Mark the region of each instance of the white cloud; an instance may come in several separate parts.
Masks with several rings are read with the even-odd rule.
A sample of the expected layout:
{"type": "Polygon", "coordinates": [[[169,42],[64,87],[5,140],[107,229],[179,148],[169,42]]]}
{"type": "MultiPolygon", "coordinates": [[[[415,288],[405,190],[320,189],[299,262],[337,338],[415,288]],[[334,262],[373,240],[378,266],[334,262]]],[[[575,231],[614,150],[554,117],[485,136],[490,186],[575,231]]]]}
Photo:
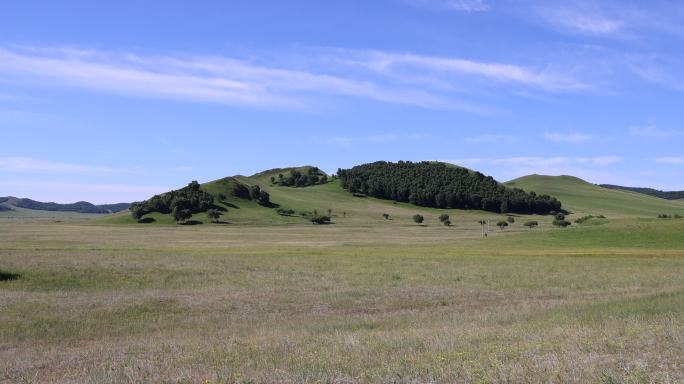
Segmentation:
{"type": "Polygon", "coordinates": [[[411,4],[418,6],[423,6],[427,7],[440,8],[455,11],[472,13],[473,12],[483,12],[488,11],[491,9],[490,5],[483,0],[406,0],[411,4]]]}
{"type": "Polygon", "coordinates": [[[422,140],[428,137],[426,135],[419,133],[386,133],[384,134],[377,134],[355,137],[335,137],[324,140],[324,142],[338,145],[345,148],[349,148],[356,143],[362,143],[385,144],[400,141],[422,140]]]}
{"type": "Polygon", "coordinates": [[[677,156],[673,157],[661,157],[654,160],[657,162],[666,164],[677,165],[684,165],[684,156],[677,156]]]}
{"type": "Polygon", "coordinates": [[[576,7],[560,6],[549,6],[540,8],[539,13],[548,23],[559,28],[572,30],[580,33],[601,35],[614,34],[621,31],[624,27],[624,22],[617,18],[608,17],[602,14],[601,10],[593,6],[576,7]]]}
{"type": "Polygon", "coordinates": [[[494,143],[509,144],[513,143],[517,141],[515,137],[511,135],[493,134],[486,134],[484,135],[476,136],[472,137],[468,137],[462,140],[468,143],[494,143]]]}
{"type": "Polygon", "coordinates": [[[580,157],[569,157],[563,156],[549,157],[520,156],[522,157],[494,158],[467,158],[463,159],[441,160],[443,161],[459,165],[482,165],[505,166],[509,167],[546,168],[556,166],[583,165],[598,166],[609,166],[620,162],[624,159],[619,156],[580,157]]]}
{"type": "Polygon", "coordinates": [[[2,157],[0,160],[0,172],[17,173],[135,173],[140,170],[136,168],[117,168],[102,166],[87,165],[62,162],[41,160],[28,157],[2,157]]]}
{"type": "Polygon", "coordinates": [[[634,126],[630,128],[630,134],[634,136],[651,137],[669,137],[676,136],[684,134],[684,132],[680,131],[670,130],[664,130],[657,127],[653,125],[647,126],[634,126]]]}
{"type": "MultiPolygon", "coordinates": [[[[76,87],[95,91],[139,97],[215,103],[262,108],[306,109],[320,102],[320,96],[340,96],[435,109],[453,109],[476,113],[491,113],[494,109],[461,99],[463,93],[477,94],[482,87],[496,86],[498,91],[504,91],[502,85],[548,92],[574,92],[588,90],[589,86],[569,76],[565,72],[506,63],[484,62],[455,57],[441,57],[391,52],[337,49],[326,49],[318,54],[294,54],[296,69],[290,68],[280,60],[280,66],[258,64],[259,58],[247,60],[211,56],[167,55],[143,55],[62,48],[24,47],[11,49],[0,48],[0,75],[9,81],[46,86],[76,87]]],[[[264,59],[268,64],[275,61],[264,59]]]]}
{"type": "Polygon", "coordinates": [[[546,132],[544,134],[544,138],[549,141],[561,143],[580,143],[588,141],[592,139],[592,136],[586,134],[580,133],[562,133],[546,132]]]}

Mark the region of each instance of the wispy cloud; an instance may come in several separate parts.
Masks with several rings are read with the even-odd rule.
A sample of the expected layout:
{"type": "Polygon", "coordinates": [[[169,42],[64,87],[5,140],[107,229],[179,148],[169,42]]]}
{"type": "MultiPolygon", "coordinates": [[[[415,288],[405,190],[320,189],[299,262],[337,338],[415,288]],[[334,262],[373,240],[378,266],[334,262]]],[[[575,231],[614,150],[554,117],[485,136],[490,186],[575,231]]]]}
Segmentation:
{"type": "Polygon", "coordinates": [[[670,137],[675,136],[684,135],[684,131],[668,130],[662,129],[654,125],[649,125],[647,126],[635,126],[631,127],[629,131],[632,136],[651,137],[670,137]]]}
{"type": "Polygon", "coordinates": [[[482,12],[489,11],[491,8],[489,4],[483,0],[407,0],[407,2],[413,5],[420,6],[444,9],[461,12],[482,12]]]}
{"type": "Polygon", "coordinates": [[[549,141],[560,143],[581,143],[586,142],[592,139],[592,136],[587,134],[581,133],[567,133],[549,132],[544,133],[544,138],[549,141]]]}
{"type": "Polygon", "coordinates": [[[135,173],[139,172],[139,168],[119,168],[79,164],[69,163],[64,162],[43,160],[27,157],[0,157],[0,173],[77,173],[81,174],[86,173],[135,173]]]}
{"type": "Polygon", "coordinates": [[[681,23],[681,18],[684,13],[684,7],[679,2],[663,1],[637,2],[630,2],[611,0],[596,1],[592,0],[560,1],[549,0],[542,2],[528,2],[532,13],[552,28],[572,33],[596,36],[619,38],[632,38],[638,36],[643,36],[645,32],[657,32],[679,36],[684,33],[684,28],[681,23]]]}
{"type": "Polygon", "coordinates": [[[470,143],[490,143],[509,144],[513,143],[517,141],[515,136],[510,135],[498,134],[485,134],[483,135],[468,137],[462,140],[465,142],[470,143]]]}
{"type": "Polygon", "coordinates": [[[666,164],[677,165],[684,165],[684,156],[676,156],[672,157],[661,157],[654,160],[657,162],[666,164]]]}
{"type": "Polygon", "coordinates": [[[373,144],[384,144],[402,141],[410,141],[421,140],[427,138],[426,134],[416,133],[386,133],[382,134],[376,134],[364,136],[352,137],[334,137],[324,140],[326,143],[339,145],[344,148],[350,148],[354,144],[370,143],[373,144]]]}
{"type": "Polygon", "coordinates": [[[457,57],[442,57],[392,52],[338,49],[326,49],[316,57],[301,53],[294,61],[294,70],[283,61],[280,66],[258,64],[258,59],[242,60],[228,57],[176,55],[147,55],[86,50],[70,48],[23,47],[14,49],[0,48],[0,77],[4,76],[9,81],[40,86],[65,86],[130,96],[266,108],[305,109],[320,102],[322,96],[338,96],[435,109],[452,109],[478,113],[490,113],[497,108],[485,107],[481,99],[476,102],[463,100],[463,93],[477,94],[483,87],[497,87],[498,92],[504,91],[503,85],[545,92],[576,92],[588,90],[589,86],[562,72],[553,71],[543,66],[537,68],[507,63],[483,62],[457,57]]]}
{"type": "Polygon", "coordinates": [[[576,6],[547,6],[539,8],[539,14],[550,24],[558,28],[567,29],[581,33],[602,35],[619,33],[624,27],[624,22],[618,18],[614,18],[604,15],[598,7],[594,6],[585,5],[581,7],[576,6]]]}
{"type": "Polygon", "coordinates": [[[620,156],[577,157],[558,156],[552,157],[520,156],[522,157],[492,158],[469,158],[463,159],[443,160],[451,163],[465,165],[481,165],[483,164],[497,166],[507,166],[545,169],[552,166],[586,165],[595,166],[607,166],[617,164],[624,159],[620,156]]]}
{"type": "Polygon", "coordinates": [[[496,84],[511,84],[553,92],[574,92],[590,90],[591,86],[580,81],[565,73],[556,72],[546,68],[532,68],[513,64],[477,61],[461,58],[420,55],[409,53],[401,53],[374,51],[358,51],[346,50],[347,55],[344,62],[371,70],[382,75],[408,79],[415,82],[422,82],[426,84],[440,84],[444,87],[448,85],[456,89],[463,85],[465,80],[487,80],[492,81],[496,84]],[[415,77],[418,72],[421,77],[415,77]]]}

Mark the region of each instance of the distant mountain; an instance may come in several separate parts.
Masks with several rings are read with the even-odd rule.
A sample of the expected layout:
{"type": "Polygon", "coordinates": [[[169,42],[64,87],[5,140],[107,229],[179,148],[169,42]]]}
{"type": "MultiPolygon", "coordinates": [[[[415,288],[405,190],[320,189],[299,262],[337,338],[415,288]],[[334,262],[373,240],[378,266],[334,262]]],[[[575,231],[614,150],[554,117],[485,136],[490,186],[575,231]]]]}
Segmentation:
{"type": "Polygon", "coordinates": [[[102,205],[95,205],[89,202],[81,201],[69,204],[63,204],[51,202],[41,202],[26,198],[18,198],[9,196],[7,197],[0,197],[0,211],[12,210],[12,206],[27,209],[45,211],[74,212],[83,213],[90,213],[103,214],[120,212],[129,208],[131,203],[104,204],[102,205]]]}
{"type": "Polygon", "coordinates": [[[669,200],[675,200],[684,199],[684,191],[666,191],[658,190],[651,188],[628,187],[608,184],[601,184],[600,186],[605,188],[612,189],[624,190],[639,193],[656,197],[669,200]]]}

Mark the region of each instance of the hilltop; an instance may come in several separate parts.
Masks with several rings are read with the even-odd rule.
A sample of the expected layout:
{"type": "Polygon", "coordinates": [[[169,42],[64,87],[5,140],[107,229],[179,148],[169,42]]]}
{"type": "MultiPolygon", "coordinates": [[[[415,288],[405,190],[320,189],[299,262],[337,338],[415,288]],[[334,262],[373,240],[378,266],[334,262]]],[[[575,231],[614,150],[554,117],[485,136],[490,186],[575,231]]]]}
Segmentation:
{"type": "Polygon", "coordinates": [[[629,191],[606,188],[589,183],[579,178],[571,176],[559,176],[529,175],[504,183],[509,186],[551,195],[563,202],[564,209],[576,214],[600,214],[612,217],[654,217],[661,213],[668,214],[677,213],[684,214],[684,202],[666,200],[647,195],[629,191]]]}

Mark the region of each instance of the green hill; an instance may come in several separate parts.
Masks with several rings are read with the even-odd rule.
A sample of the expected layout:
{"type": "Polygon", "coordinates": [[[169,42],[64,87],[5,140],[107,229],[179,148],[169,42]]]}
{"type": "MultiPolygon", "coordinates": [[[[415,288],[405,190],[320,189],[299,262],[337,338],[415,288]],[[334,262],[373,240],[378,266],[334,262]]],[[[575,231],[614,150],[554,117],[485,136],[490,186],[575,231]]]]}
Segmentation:
{"type": "Polygon", "coordinates": [[[508,181],[506,185],[523,189],[527,191],[533,191],[539,194],[548,194],[557,198],[563,203],[563,208],[577,215],[591,214],[596,215],[600,214],[612,217],[655,217],[661,213],[671,214],[675,213],[684,214],[684,201],[672,201],[634,192],[604,188],[587,182],[576,177],[568,176],[555,176],[531,175],[508,181]]]}
{"type": "MultiPolygon", "coordinates": [[[[337,225],[369,226],[384,223],[402,225],[415,225],[412,220],[413,215],[419,213],[425,216],[427,225],[441,225],[437,219],[440,214],[446,213],[452,216],[452,221],[456,226],[460,222],[466,222],[471,226],[480,219],[494,219],[500,216],[494,213],[475,210],[461,210],[420,207],[411,204],[354,195],[341,187],[339,179],[330,178],[327,183],[302,187],[289,187],[276,185],[271,182],[271,177],[278,178],[278,174],[287,174],[295,170],[304,174],[314,167],[303,167],[279,168],[258,173],[251,176],[232,176],[201,184],[201,189],[216,196],[220,194],[225,196],[224,200],[214,202],[218,207],[225,210],[220,220],[225,223],[234,224],[284,225],[308,223],[308,219],[301,214],[316,211],[327,216],[329,208],[332,212],[332,221],[337,225]],[[270,195],[271,207],[265,207],[252,200],[235,196],[234,191],[237,186],[249,187],[254,185],[259,186],[270,195]],[[278,210],[292,210],[294,214],[281,214],[278,210]],[[390,215],[390,221],[383,218],[384,212],[390,215]]],[[[128,224],[135,223],[128,211],[104,217],[98,222],[128,224]]],[[[144,216],[150,224],[174,224],[171,214],[151,213],[144,216]]],[[[206,223],[210,222],[205,213],[195,213],[191,219],[206,223]]]]}

